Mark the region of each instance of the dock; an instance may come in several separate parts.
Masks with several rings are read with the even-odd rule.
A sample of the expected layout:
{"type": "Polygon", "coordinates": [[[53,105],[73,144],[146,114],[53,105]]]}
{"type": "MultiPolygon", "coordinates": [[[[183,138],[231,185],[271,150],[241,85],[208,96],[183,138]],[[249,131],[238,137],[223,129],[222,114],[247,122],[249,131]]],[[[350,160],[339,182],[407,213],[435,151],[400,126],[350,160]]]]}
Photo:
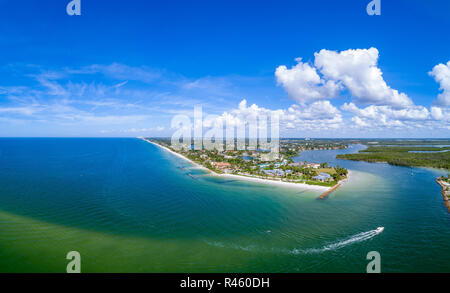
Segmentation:
{"type": "Polygon", "coordinates": [[[327,191],[317,198],[317,199],[321,200],[325,199],[333,192],[338,189],[341,185],[341,183],[339,183],[332,188],[327,191]]]}

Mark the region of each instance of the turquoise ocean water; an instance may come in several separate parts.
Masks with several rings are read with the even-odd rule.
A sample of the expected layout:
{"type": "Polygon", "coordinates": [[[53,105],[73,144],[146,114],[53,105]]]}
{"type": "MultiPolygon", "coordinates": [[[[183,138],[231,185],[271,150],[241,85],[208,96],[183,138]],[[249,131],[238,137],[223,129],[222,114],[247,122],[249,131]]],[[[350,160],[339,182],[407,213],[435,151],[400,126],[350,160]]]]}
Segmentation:
{"type": "Polygon", "coordinates": [[[434,169],[399,167],[381,164],[335,160],[336,154],[354,152],[364,147],[354,144],[347,150],[305,152],[295,159],[338,164],[351,170],[351,180],[325,200],[316,200],[320,192],[245,182],[213,177],[159,148],[138,139],[0,139],[0,272],[65,272],[67,252],[74,250],[81,252],[83,272],[364,272],[367,264],[366,256],[369,251],[377,251],[381,254],[382,272],[450,272],[450,215],[445,207],[435,178],[446,172],[434,169]],[[384,232],[377,234],[372,230],[385,226],[384,232]]]}

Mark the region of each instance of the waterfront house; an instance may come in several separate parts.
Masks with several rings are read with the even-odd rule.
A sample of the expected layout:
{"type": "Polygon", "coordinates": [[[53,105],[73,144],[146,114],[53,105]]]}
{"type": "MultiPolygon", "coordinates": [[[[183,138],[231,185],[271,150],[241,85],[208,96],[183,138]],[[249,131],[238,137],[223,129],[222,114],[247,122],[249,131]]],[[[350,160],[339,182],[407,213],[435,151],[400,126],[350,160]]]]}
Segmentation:
{"type": "Polygon", "coordinates": [[[213,166],[219,169],[223,169],[231,167],[231,164],[227,162],[215,162],[214,161],[213,166]]]}
{"type": "Polygon", "coordinates": [[[313,168],[313,169],[317,169],[320,168],[320,164],[316,163],[310,163],[308,164],[307,165],[307,166],[313,168]]]}
{"type": "Polygon", "coordinates": [[[328,181],[332,178],[331,175],[330,175],[326,173],[321,173],[318,175],[313,177],[313,179],[319,181],[323,182],[328,181]]]}

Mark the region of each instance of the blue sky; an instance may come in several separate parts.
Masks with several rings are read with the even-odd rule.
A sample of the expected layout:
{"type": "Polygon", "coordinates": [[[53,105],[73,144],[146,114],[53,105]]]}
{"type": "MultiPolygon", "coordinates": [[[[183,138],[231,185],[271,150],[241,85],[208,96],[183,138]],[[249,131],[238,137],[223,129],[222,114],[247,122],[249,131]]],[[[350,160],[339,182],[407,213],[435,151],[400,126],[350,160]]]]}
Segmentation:
{"type": "Polygon", "coordinates": [[[266,113],[277,110],[283,114],[281,132],[283,136],[342,137],[450,137],[450,17],[450,1],[382,0],[382,16],[368,16],[365,9],[370,0],[262,1],[137,1],[104,1],[82,0],[82,16],[68,16],[65,11],[69,0],[47,1],[0,1],[0,136],[170,136],[173,131],[170,127],[171,118],[178,114],[192,114],[194,105],[201,105],[206,113],[221,115],[225,112],[238,118],[250,113],[266,113]]]}

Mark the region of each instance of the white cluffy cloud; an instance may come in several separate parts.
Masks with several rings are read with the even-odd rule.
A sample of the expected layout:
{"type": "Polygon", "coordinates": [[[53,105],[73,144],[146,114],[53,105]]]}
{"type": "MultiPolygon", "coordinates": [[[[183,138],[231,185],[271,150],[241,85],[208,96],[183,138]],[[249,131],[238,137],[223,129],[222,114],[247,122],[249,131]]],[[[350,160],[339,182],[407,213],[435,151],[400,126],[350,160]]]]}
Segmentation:
{"type": "Polygon", "coordinates": [[[390,106],[380,106],[372,105],[365,108],[359,108],[353,103],[345,103],[341,107],[342,110],[347,111],[356,115],[351,119],[355,124],[356,126],[363,127],[399,127],[416,124],[419,122],[427,121],[430,117],[430,113],[427,108],[420,106],[412,106],[401,109],[396,109],[390,106]]]}
{"type": "Polygon", "coordinates": [[[21,135],[35,135],[33,125],[42,134],[66,133],[66,128],[73,131],[68,135],[78,135],[83,132],[94,135],[100,132],[120,135],[151,132],[166,135],[170,130],[168,125],[149,128],[149,125],[164,124],[170,116],[178,114],[192,115],[192,105],[200,105],[217,115],[210,122],[218,121],[238,125],[253,118],[278,114],[280,121],[280,132],[293,136],[343,136],[374,135],[425,136],[430,134],[441,137],[450,135],[450,62],[436,65],[429,74],[440,84],[441,92],[431,108],[414,104],[407,95],[391,88],[384,79],[378,65],[379,52],[376,48],[364,49],[352,49],[338,52],[324,49],[314,54],[314,62],[305,62],[299,57],[294,67],[279,66],[275,73],[277,81],[297,103],[289,107],[265,108],[237,98],[243,96],[253,100],[260,95],[243,94],[238,85],[246,78],[246,85],[262,84],[261,80],[247,77],[205,77],[194,80],[141,66],[135,67],[115,63],[108,65],[92,65],[79,68],[56,71],[30,68],[27,75],[37,86],[0,86],[0,97],[2,101],[0,108],[0,125],[3,135],[17,134],[20,127],[21,135]],[[345,103],[335,97],[345,98],[341,92],[349,95],[345,103]],[[109,130],[104,127],[112,127],[116,130],[109,130]]]}
{"type": "Polygon", "coordinates": [[[439,120],[445,123],[449,126],[448,124],[450,123],[450,107],[445,108],[437,107],[431,107],[431,113],[432,117],[436,120],[439,120]]]}
{"type": "Polygon", "coordinates": [[[381,70],[377,67],[378,63],[379,53],[376,48],[364,49],[348,50],[339,52],[322,49],[319,53],[315,53],[315,65],[326,78],[342,82],[359,102],[364,104],[387,105],[397,107],[403,107],[412,105],[412,102],[407,95],[389,87],[383,78],[381,70]]]}
{"type": "Polygon", "coordinates": [[[275,74],[278,84],[283,86],[290,96],[293,99],[301,103],[314,101],[320,99],[326,99],[335,97],[340,89],[340,85],[331,80],[326,81],[321,78],[317,72],[316,68],[313,67],[307,63],[303,63],[300,57],[295,60],[299,63],[290,69],[283,65],[277,68],[275,74]]]}
{"type": "Polygon", "coordinates": [[[333,129],[344,125],[362,130],[369,131],[376,129],[382,131],[393,129],[411,131],[415,129],[450,130],[450,61],[445,64],[437,64],[429,74],[439,83],[442,91],[431,108],[416,104],[404,93],[390,87],[384,79],[382,71],[378,66],[379,52],[375,47],[367,49],[352,49],[341,51],[335,51],[323,49],[314,54],[314,62],[310,63],[302,62],[301,58],[296,58],[297,64],[290,69],[283,65],[276,69],[275,74],[278,84],[282,86],[291,98],[300,103],[282,111],[286,128],[310,128],[308,124],[314,125],[319,129],[333,129]],[[338,107],[342,112],[330,103],[331,98],[341,97],[345,89],[350,95],[350,101],[338,107]],[[331,126],[323,124],[328,122],[331,126]]]}
{"type": "Polygon", "coordinates": [[[395,107],[404,107],[414,105],[407,95],[389,87],[382,76],[382,72],[378,67],[379,51],[375,48],[369,49],[351,49],[339,52],[324,49],[319,52],[314,54],[315,58],[314,66],[302,62],[300,57],[295,60],[299,63],[290,69],[283,65],[277,68],[275,74],[278,84],[282,85],[288,93],[290,97],[297,101],[302,103],[320,99],[328,99],[336,97],[341,89],[346,88],[357,101],[363,104],[385,105],[395,107]],[[322,76],[319,75],[318,70],[322,76]]]}
{"type": "Polygon", "coordinates": [[[249,121],[256,118],[269,117],[273,114],[279,116],[280,126],[280,131],[283,132],[290,129],[295,129],[299,131],[310,130],[320,130],[335,129],[343,126],[343,120],[340,111],[328,101],[317,101],[307,106],[301,105],[293,105],[287,109],[281,109],[273,110],[262,107],[255,104],[248,106],[246,101],[244,98],[239,104],[238,108],[223,113],[216,121],[220,121],[220,125],[237,126],[242,125],[249,121]]]}
{"type": "Polygon", "coordinates": [[[447,64],[437,64],[429,74],[434,77],[435,80],[440,84],[440,88],[443,92],[438,95],[438,99],[436,103],[439,106],[450,107],[450,61],[448,61],[447,64]]]}

